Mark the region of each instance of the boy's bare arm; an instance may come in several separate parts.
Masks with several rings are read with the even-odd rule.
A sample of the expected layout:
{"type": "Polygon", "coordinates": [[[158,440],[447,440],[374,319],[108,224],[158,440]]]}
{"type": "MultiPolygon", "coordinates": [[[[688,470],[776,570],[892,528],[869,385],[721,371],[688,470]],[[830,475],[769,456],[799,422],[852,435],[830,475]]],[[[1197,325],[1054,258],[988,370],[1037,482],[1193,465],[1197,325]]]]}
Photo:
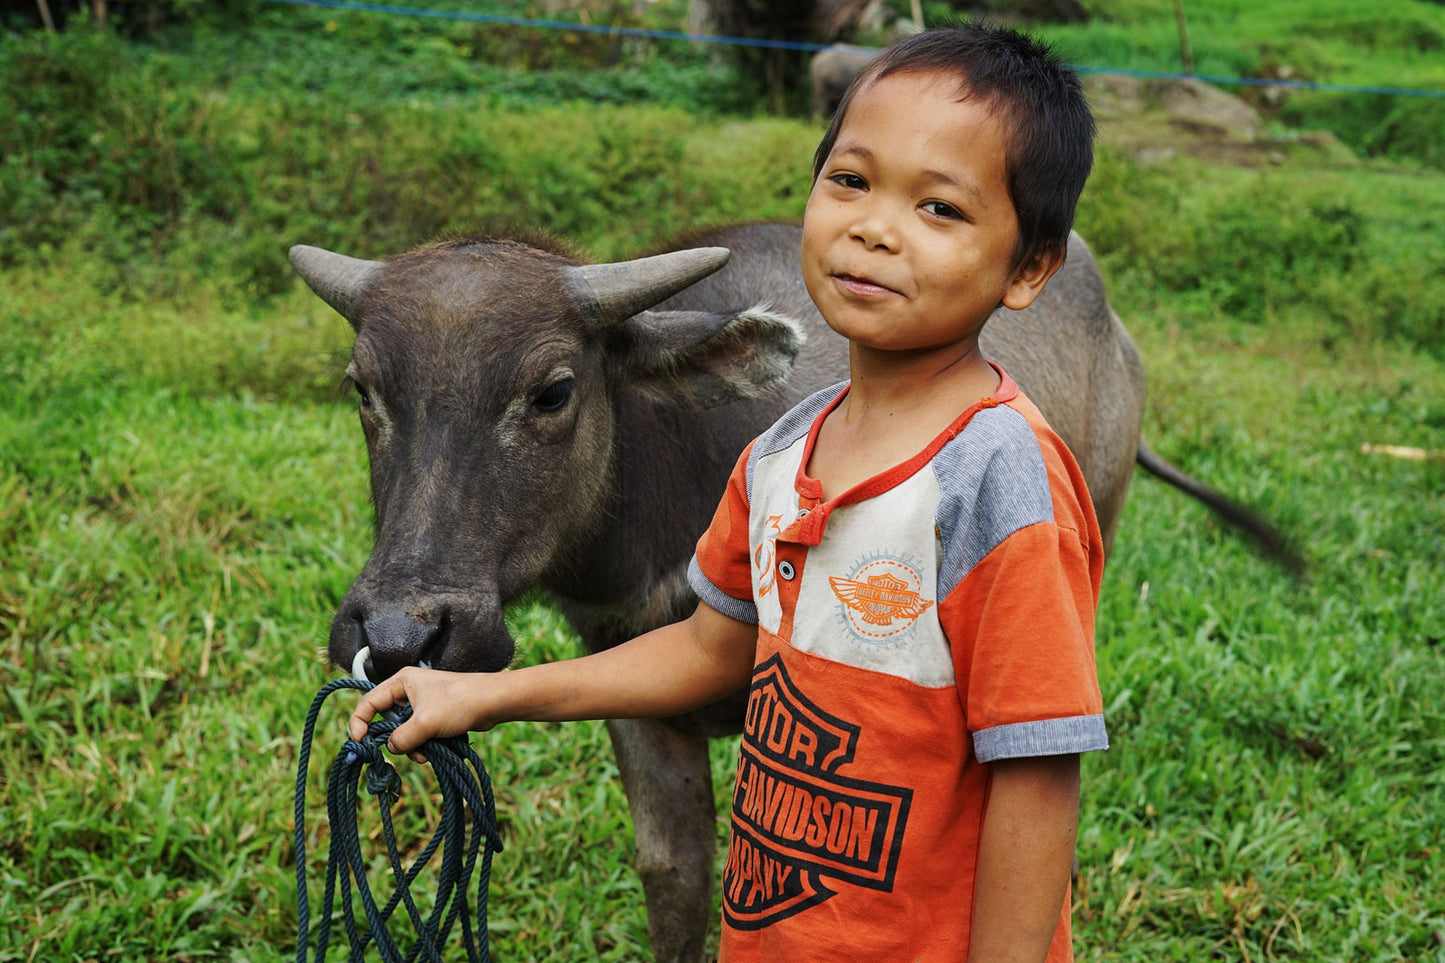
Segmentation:
{"type": "Polygon", "coordinates": [[[745,685],[753,667],[757,629],[702,604],[688,619],[653,631],[614,648],[585,657],[498,673],[453,673],[409,667],[365,693],[348,722],[351,738],[360,739],[376,713],[402,701],[411,703],[412,717],[392,733],[388,746],[395,753],[411,752],[429,739],[486,730],[503,721],[555,721],[673,715],[713,701],[745,685]]]}
{"type": "Polygon", "coordinates": [[[1039,963],[1045,959],[1062,911],[1074,855],[1079,807],[1079,760],[1077,754],[998,761],[990,764],[992,771],[987,807],[980,841],[973,922],[969,960],[984,963],[1023,961],[1039,963]]]}

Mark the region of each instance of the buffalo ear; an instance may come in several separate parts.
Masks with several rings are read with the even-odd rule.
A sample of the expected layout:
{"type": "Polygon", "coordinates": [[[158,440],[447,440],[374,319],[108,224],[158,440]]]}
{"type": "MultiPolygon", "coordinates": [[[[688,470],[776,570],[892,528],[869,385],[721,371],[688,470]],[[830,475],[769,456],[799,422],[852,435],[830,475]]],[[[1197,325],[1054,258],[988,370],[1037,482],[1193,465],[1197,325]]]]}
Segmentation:
{"type": "Polygon", "coordinates": [[[763,393],[787,380],[805,337],[801,323],[760,306],[736,313],[720,314],[696,311],[645,311],[626,320],[616,331],[623,383],[661,398],[681,401],[694,407],[709,408],[763,393]]]}

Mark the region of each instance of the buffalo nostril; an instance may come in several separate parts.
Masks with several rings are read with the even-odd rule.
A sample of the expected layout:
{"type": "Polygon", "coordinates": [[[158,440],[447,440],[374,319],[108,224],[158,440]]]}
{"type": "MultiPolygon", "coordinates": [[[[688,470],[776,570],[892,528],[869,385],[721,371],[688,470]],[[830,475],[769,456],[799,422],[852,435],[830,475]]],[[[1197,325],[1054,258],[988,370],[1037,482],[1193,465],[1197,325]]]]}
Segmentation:
{"type": "Polygon", "coordinates": [[[359,659],[367,678],[374,682],[389,677],[404,667],[422,663],[428,647],[439,634],[442,628],[437,624],[421,621],[403,613],[390,613],[365,620],[362,624],[363,645],[369,652],[369,658],[359,659]]]}

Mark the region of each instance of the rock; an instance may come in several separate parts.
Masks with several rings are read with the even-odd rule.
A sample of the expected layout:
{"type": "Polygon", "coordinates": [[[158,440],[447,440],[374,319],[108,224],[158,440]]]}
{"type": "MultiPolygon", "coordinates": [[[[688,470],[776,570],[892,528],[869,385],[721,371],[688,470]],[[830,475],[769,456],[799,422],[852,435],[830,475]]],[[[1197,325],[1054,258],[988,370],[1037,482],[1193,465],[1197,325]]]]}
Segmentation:
{"type": "Polygon", "coordinates": [[[1194,78],[1143,78],[1114,74],[1097,73],[1084,75],[1087,94],[1099,125],[1101,143],[1129,154],[1144,164],[1161,163],[1180,156],[1208,157],[1245,165],[1278,164],[1297,153],[1309,153],[1318,161],[1345,166],[1357,162],[1352,152],[1333,136],[1319,131],[1277,135],[1266,130],[1257,112],[1241,98],[1194,78]]]}
{"type": "Polygon", "coordinates": [[[1185,79],[1153,80],[1149,82],[1152,94],[1172,118],[1198,124],[1215,127],[1240,137],[1253,138],[1260,132],[1260,120],[1258,114],[1242,100],[1197,79],[1185,79]]]}
{"type": "Polygon", "coordinates": [[[1118,114],[1136,114],[1153,110],[1162,111],[1170,121],[1180,122],[1191,128],[1211,128],[1245,139],[1252,139],[1260,133],[1261,123],[1258,114],[1241,99],[1194,78],[1145,78],[1099,73],[1086,76],[1086,87],[1096,113],[1102,120],[1118,114]]]}

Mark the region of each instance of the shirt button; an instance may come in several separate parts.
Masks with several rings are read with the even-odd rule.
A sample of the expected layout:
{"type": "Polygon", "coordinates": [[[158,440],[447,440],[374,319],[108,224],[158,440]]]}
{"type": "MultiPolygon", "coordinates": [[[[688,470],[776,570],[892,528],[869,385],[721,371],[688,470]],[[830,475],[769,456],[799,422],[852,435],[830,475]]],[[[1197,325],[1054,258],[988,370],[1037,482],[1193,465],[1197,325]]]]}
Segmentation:
{"type": "Polygon", "coordinates": [[[787,581],[793,580],[795,576],[795,571],[794,566],[789,562],[784,560],[779,562],[777,569],[780,577],[787,581]]]}

